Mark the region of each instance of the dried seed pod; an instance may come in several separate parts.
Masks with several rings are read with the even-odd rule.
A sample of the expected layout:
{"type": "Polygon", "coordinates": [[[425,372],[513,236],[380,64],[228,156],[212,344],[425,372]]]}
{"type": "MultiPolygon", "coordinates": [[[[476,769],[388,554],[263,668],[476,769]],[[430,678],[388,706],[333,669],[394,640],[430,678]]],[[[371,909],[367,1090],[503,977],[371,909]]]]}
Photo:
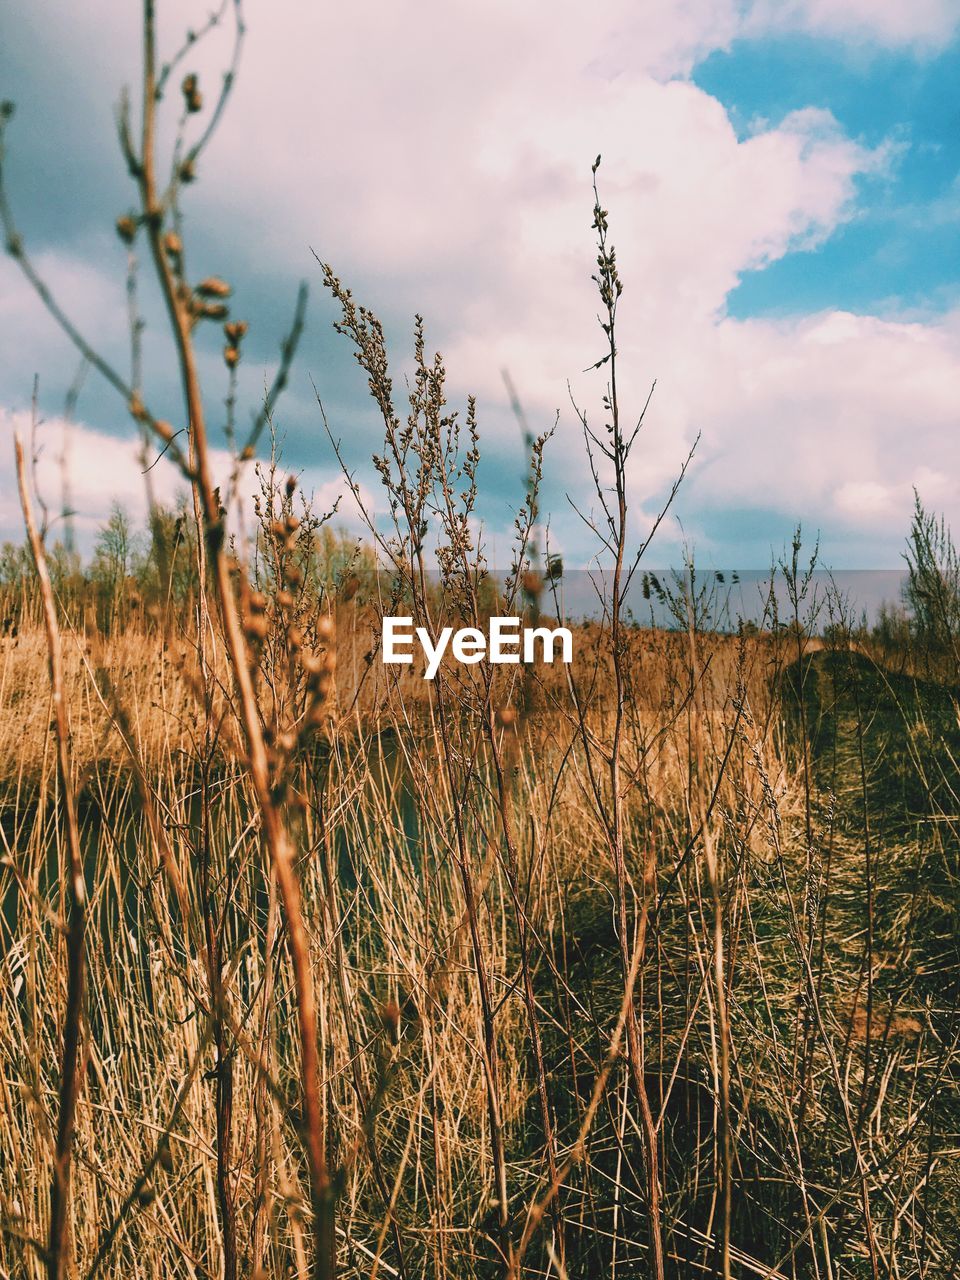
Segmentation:
{"type": "Polygon", "coordinates": [[[181,164],[179,171],[179,178],[182,184],[187,184],[193,182],[196,178],[196,167],[193,158],[189,158],[181,164]]]}
{"type": "Polygon", "coordinates": [[[256,640],[262,640],[266,637],[268,629],[268,621],[264,614],[254,614],[247,619],[245,625],[245,629],[249,639],[256,640]]]}
{"type": "Polygon", "coordinates": [[[149,1206],[156,1198],[156,1191],[151,1184],[145,1184],[137,1193],[136,1199],[138,1204],[143,1207],[149,1206]]]}
{"type": "Polygon", "coordinates": [[[300,664],[309,677],[317,677],[323,671],[323,659],[316,655],[311,653],[302,653],[300,657],[300,664]]]}
{"type": "Polygon", "coordinates": [[[195,113],[200,111],[202,107],[202,95],[199,90],[197,74],[191,73],[184,77],[181,87],[185,102],[186,110],[190,113],[195,113]]]}
{"type": "Polygon", "coordinates": [[[284,522],[280,520],[275,520],[271,522],[270,530],[275,539],[281,540],[285,539],[287,531],[284,522]]]}
{"type": "Polygon", "coordinates": [[[300,526],[300,522],[299,518],[292,514],[286,516],[284,521],[285,531],[288,533],[293,533],[300,526]]]}
{"type": "Polygon", "coordinates": [[[283,608],[291,608],[294,604],[294,597],[288,590],[282,589],[277,596],[277,603],[283,608]]]}
{"type": "Polygon", "coordinates": [[[141,399],[138,393],[134,392],[131,397],[128,403],[128,409],[132,417],[138,421],[143,421],[146,416],[145,408],[141,399]]]}
{"type": "Polygon", "coordinates": [[[258,612],[262,612],[266,609],[268,601],[266,595],[260,591],[256,590],[249,593],[249,605],[252,610],[258,612]]]}
{"type": "Polygon", "coordinates": [[[228,315],[228,307],[222,302],[201,301],[194,299],[191,310],[197,318],[216,320],[221,320],[228,315]]]}
{"type": "Polygon", "coordinates": [[[126,214],[117,218],[115,225],[117,233],[121,240],[128,245],[132,244],[136,236],[137,228],[137,221],[132,215],[126,214]]]}
{"type": "Polygon", "coordinates": [[[331,649],[326,652],[323,661],[324,669],[331,674],[336,671],[337,661],[337,655],[335,650],[331,649]]]}
{"type": "Polygon", "coordinates": [[[287,632],[288,643],[292,649],[297,650],[302,649],[303,635],[299,628],[290,625],[287,632]]]}
{"type": "Polygon", "coordinates": [[[286,495],[291,498],[296,490],[297,478],[292,474],[287,477],[285,488],[286,487],[286,495]]]}
{"type": "Polygon", "coordinates": [[[219,277],[208,277],[195,286],[195,293],[205,297],[224,298],[230,296],[232,290],[230,285],[219,277]]]}
{"type": "Polygon", "coordinates": [[[232,369],[235,368],[240,358],[240,352],[236,347],[227,345],[223,352],[224,360],[228,367],[232,369]]]}
{"type": "Polygon", "coordinates": [[[163,244],[165,251],[170,257],[178,258],[181,256],[183,248],[181,237],[175,232],[171,230],[167,232],[164,237],[163,244]]]}
{"type": "Polygon", "coordinates": [[[327,614],[318,619],[316,626],[316,632],[318,639],[326,643],[333,638],[336,630],[334,621],[332,617],[327,614]]]}
{"type": "Polygon", "coordinates": [[[504,728],[508,728],[514,725],[516,720],[516,712],[514,708],[510,706],[504,706],[498,709],[496,717],[498,723],[504,728]]]}
{"type": "Polygon", "coordinates": [[[288,565],[285,570],[285,577],[288,584],[294,586],[299,586],[303,579],[303,574],[299,567],[295,565],[288,565]]]}
{"type": "Polygon", "coordinates": [[[246,322],[242,321],[232,321],[224,325],[224,331],[225,335],[231,344],[238,345],[248,331],[248,326],[246,322]]]}

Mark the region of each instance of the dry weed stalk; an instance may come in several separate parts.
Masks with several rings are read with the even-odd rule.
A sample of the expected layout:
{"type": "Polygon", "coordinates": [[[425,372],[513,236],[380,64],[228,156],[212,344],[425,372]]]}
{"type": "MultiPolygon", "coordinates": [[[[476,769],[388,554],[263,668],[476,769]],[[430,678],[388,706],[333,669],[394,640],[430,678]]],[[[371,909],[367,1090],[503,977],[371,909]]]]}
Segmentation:
{"type": "Polygon", "coordinates": [[[50,1280],[62,1280],[71,1270],[70,1253],[71,1171],[76,1112],[82,1081],[86,915],[87,897],[76,809],[70,742],[70,722],[64,684],[62,649],[57,613],[41,532],[36,523],[29,494],[23,443],[18,435],[15,442],[16,470],[22,511],[41,595],[49,668],[50,692],[54,713],[59,794],[69,858],[64,869],[62,899],[68,904],[66,927],[67,969],[67,997],[64,1015],[54,1164],[50,1193],[50,1215],[47,1251],[47,1267],[50,1280]]]}
{"type": "MultiPolygon", "coordinates": [[[[150,430],[192,484],[198,533],[199,583],[203,599],[209,568],[245,739],[247,765],[260,810],[264,842],[276,875],[284,910],[297,991],[305,1141],[314,1213],[315,1275],[321,1280],[335,1273],[334,1189],[328,1167],[319,1071],[317,1014],[307,932],[303,918],[294,849],[274,786],[226,542],[225,512],[214,480],[193,333],[199,321],[226,319],[228,286],[212,277],[191,288],[185,277],[184,249],[179,227],[178,200],[183,184],[193,180],[198,163],[218,123],[233,84],[233,71],[228,72],[206,129],[182,157],[179,143],[168,187],[161,190],[157,168],[156,119],[168,72],[157,71],[155,4],[144,0],[142,110],[139,146],[134,142],[127,99],[120,106],[119,131],[124,158],[139,192],[140,210],[117,227],[122,238],[131,241],[141,227],[146,237],[176,346],[188,433],[188,455],[179,450],[172,427],[149,412],[140,397],[84,339],[63,312],[33,266],[14,225],[0,180],[0,212],[9,250],[50,311],[87,360],[123,395],[134,421],[150,430]]],[[[278,393],[283,389],[302,323],[305,294],[301,291],[293,328],[284,346],[282,364],[239,459],[249,458],[278,393]]],[[[220,1091],[221,1142],[229,1159],[230,1101],[229,1057],[221,1058],[220,1091]]],[[[235,1271],[231,1199],[222,1171],[220,1193],[229,1280],[235,1271]]],[[[199,109],[195,81],[182,86],[189,114],[199,109]]],[[[212,986],[218,981],[214,938],[207,936],[212,986]]],[[[244,32],[240,3],[234,3],[237,52],[244,32]]],[[[206,630],[201,612],[200,635],[206,630]]]]}

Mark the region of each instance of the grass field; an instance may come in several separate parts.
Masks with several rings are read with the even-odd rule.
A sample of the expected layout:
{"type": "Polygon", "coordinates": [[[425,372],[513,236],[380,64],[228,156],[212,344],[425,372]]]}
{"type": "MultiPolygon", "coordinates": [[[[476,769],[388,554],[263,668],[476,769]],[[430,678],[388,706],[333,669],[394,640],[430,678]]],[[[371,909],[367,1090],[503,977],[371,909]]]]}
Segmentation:
{"type": "MultiPolygon", "coordinates": [[[[293,836],[316,994],[325,1145],[336,1188],[336,1239],[341,1275],[437,1275],[650,1275],[650,1230],[661,1231],[667,1275],[719,1274],[726,1197],[730,1275],[745,1276],[949,1275],[960,1244],[957,1144],[956,707],[949,687],[899,673],[861,652],[821,647],[798,658],[795,637],[632,632],[622,744],[626,943],[621,939],[606,769],[616,717],[607,635],[598,627],[577,631],[572,693],[556,669],[538,668],[490,696],[474,668],[447,669],[432,690],[415,676],[349,659],[376,635],[367,607],[345,603],[334,610],[341,662],[317,732],[292,750],[284,809],[293,836]],[[636,1012],[638,1081],[624,1025],[628,1004],[636,1012]],[[650,1223],[650,1177],[658,1179],[659,1221],[650,1223]]],[[[87,891],[87,977],[70,1226],[77,1276],[196,1276],[243,1275],[305,1274],[309,1269],[311,1200],[302,1144],[294,976],[276,887],[224,692],[200,704],[197,648],[149,628],[65,636],[77,816],[87,891]]],[[[3,643],[0,673],[3,862],[2,1123],[3,1269],[10,1277],[43,1275],[66,987],[64,848],[42,634],[28,622],[3,643]]],[[[260,675],[271,698],[297,697],[260,675]]]]}

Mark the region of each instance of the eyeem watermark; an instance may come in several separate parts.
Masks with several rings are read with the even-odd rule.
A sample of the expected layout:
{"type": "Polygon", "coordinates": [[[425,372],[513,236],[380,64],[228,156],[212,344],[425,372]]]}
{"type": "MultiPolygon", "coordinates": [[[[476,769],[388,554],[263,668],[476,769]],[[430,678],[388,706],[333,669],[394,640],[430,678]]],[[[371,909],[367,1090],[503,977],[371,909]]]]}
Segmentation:
{"type": "Polygon", "coordinates": [[[435,642],[424,627],[413,628],[413,618],[408,616],[385,616],[382,620],[382,651],[384,664],[412,664],[414,642],[419,643],[426,661],[424,679],[434,680],[448,646],[453,660],[470,665],[486,660],[499,664],[528,664],[540,660],[551,664],[555,659],[559,648],[560,662],[571,664],[573,645],[571,631],[565,627],[521,627],[520,617],[490,617],[488,634],[478,628],[466,627],[455,630],[451,627],[443,628],[435,642]]]}

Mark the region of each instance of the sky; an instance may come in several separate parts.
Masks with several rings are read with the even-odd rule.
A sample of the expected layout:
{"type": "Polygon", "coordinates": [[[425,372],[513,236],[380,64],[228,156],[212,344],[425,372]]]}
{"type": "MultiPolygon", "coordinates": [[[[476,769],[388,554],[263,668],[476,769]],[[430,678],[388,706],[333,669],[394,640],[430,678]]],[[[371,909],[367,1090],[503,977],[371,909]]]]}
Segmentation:
{"type": "MultiPolygon", "coordinates": [[[[251,322],[240,379],[245,415],[253,412],[273,371],[300,279],[311,289],[307,329],[276,421],[284,462],[324,506],[342,490],[313,390],[372,504],[384,515],[370,456],[382,439],[362,374],[339,336],[314,252],[384,321],[399,390],[411,365],[413,316],[423,314],[429,349],[443,352],[452,402],[478,396],[484,538],[494,568],[508,564],[512,513],[523,496],[524,450],[502,376],[507,369],[533,428],[557,427],[547,448],[542,506],[553,546],[572,564],[592,564],[597,541],[575,510],[595,511],[575,405],[601,425],[605,372],[584,373],[603,352],[594,287],[591,164],[602,153],[598,178],[625,287],[618,318],[621,399],[627,419],[655,392],[629,467],[632,539],[642,541],[696,439],[693,462],[648,557],[661,566],[679,561],[686,546],[701,565],[761,570],[789,544],[798,521],[810,546],[819,536],[821,563],[837,569],[891,569],[900,564],[915,491],[960,531],[960,1],[944,0],[613,0],[601,7],[563,0],[367,0],[336,8],[296,0],[248,0],[239,76],[229,108],[185,202],[188,254],[195,276],[221,275],[234,285],[234,314],[251,322]]],[[[138,6],[119,0],[34,0],[4,13],[0,95],[18,106],[8,131],[5,184],[24,241],[67,312],[124,371],[129,359],[124,287],[126,254],[112,227],[134,197],[116,145],[114,116],[121,89],[139,77],[138,6]]],[[[27,426],[34,375],[40,377],[39,484],[56,510],[65,438],[78,536],[86,546],[116,498],[138,517],[144,508],[141,466],[124,407],[94,373],[87,375],[68,434],[61,419],[78,360],[9,258],[0,259],[0,539],[20,537],[12,469],[12,431],[27,426]]],[[[148,400],[158,417],[181,418],[173,357],[146,269],[142,272],[148,400]]],[[[210,101],[230,57],[232,30],[226,21],[187,60],[210,101]]],[[[218,330],[200,336],[208,412],[219,444],[226,382],[218,330]]],[[[161,59],[206,18],[208,3],[159,0],[161,59]]],[[[172,499],[180,484],[164,461],[152,471],[161,498],[172,499]]],[[[170,94],[161,141],[170,146],[179,102],[170,94]]]]}

